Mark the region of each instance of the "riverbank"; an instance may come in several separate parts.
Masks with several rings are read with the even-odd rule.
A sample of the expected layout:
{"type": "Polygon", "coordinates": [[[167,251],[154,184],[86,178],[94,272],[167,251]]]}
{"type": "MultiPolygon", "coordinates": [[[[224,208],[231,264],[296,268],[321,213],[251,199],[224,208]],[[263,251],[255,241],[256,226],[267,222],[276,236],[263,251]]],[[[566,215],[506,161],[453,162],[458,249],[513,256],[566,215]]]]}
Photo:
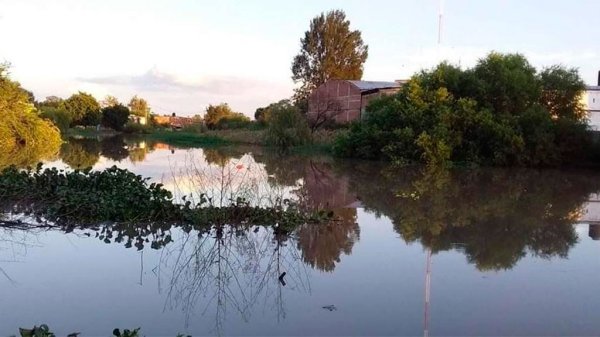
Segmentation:
{"type": "MultiPolygon", "coordinates": [[[[203,132],[185,131],[187,130],[176,131],[168,129],[148,129],[148,133],[127,133],[110,130],[100,129],[102,130],[90,129],[72,128],[63,134],[64,138],[74,137],[75,138],[93,138],[97,139],[110,137],[121,135],[153,141],[160,141],[176,147],[228,146],[237,145],[248,145],[265,147],[270,148],[264,141],[264,129],[209,130],[203,132]]],[[[339,130],[318,130],[312,136],[312,142],[304,145],[298,146],[288,149],[289,152],[298,153],[317,153],[321,154],[326,153],[331,154],[333,142],[339,130]]]]}

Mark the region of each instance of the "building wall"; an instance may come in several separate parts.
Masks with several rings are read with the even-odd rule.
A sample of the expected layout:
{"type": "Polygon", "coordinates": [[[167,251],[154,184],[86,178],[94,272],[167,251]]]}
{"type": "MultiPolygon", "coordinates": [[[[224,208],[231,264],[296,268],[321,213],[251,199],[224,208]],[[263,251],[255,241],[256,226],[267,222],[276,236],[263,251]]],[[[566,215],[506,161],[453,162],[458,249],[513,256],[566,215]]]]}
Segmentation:
{"type": "Polygon", "coordinates": [[[597,90],[592,90],[588,89],[582,97],[582,101],[586,108],[588,112],[589,124],[592,129],[600,131],[600,88],[597,90]]]}
{"type": "Polygon", "coordinates": [[[398,88],[383,89],[371,91],[367,93],[361,91],[355,86],[349,82],[344,80],[332,80],[320,86],[313,92],[309,98],[308,117],[315,119],[319,114],[326,113],[334,115],[335,122],[344,124],[361,118],[369,102],[373,99],[386,94],[392,94],[398,91],[398,88]]]}
{"type": "Polygon", "coordinates": [[[320,86],[309,96],[308,118],[316,118],[319,114],[326,113],[330,115],[335,115],[335,123],[347,123],[360,117],[361,105],[361,94],[360,90],[350,83],[343,80],[332,80],[320,86]]]}

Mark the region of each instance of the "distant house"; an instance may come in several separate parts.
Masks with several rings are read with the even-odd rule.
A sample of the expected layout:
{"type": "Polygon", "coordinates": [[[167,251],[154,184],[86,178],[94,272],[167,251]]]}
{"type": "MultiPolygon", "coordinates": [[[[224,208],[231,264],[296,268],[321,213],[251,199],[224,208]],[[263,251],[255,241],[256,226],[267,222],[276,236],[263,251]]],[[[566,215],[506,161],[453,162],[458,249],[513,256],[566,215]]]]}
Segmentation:
{"type": "Polygon", "coordinates": [[[600,70],[598,76],[598,82],[596,86],[587,86],[585,91],[582,97],[582,101],[588,113],[589,124],[592,129],[596,131],[600,131],[600,70]]]}
{"type": "Polygon", "coordinates": [[[187,117],[179,117],[174,114],[170,115],[162,116],[153,116],[154,120],[157,124],[170,127],[175,129],[179,129],[184,127],[184,126],[193,124],[196,122],[193,118],[187,117]]]}
{"type": "Polygon", "coordinates": [[[364,117],[365,109],[368,103],[374,98],[398,92],[404,81],[398,81],[393,82],[371,81],[347,80],[330,80],[315,89],[309,97],[308,106],[308,117],[314,119],[324,115],[329,117],[337,123],[347,123],[364,117]]]}

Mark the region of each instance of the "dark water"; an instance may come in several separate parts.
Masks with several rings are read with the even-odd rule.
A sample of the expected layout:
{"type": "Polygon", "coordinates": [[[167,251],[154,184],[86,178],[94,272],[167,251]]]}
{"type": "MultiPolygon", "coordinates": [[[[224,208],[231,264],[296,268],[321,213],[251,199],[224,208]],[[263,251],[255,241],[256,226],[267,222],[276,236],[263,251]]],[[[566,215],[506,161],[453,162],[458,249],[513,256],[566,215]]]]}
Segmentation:
{"type": "Polygon", "coordinates": [[[326,225],[307,225],[288,236],[279,236],[264,228],[186,233],[178,228],[159,228],[132,235],[131,228],[109,227],[77,232],[1,230],[0,239],[0,335],[16,334],[18,328],[46,322],[58,335],[80,330],[84,335],[108,335],[114,327],[127,328],[141,327],[145,335],[315,335],[593,335],[600,333],[599,309],[600,259],[600,214],[596,193],[600,191],[600,175],[585,171],[484,169],[441,172],[389,167],[377,163],[337,161],[324,157],[277,156],[256,148],[177,149],[165,144],[114,139],[102,141],[74,140],[62,148],[60,159],[45,164],[64,168],[92,165],[97,169],[118,165],[163,183],[178,196],[205,193],[221,204],[239,196],[266,207],[278,198],[292,198],[310,207],[333,209],[337,220],[326,225]],[[115,238],[120,235],[145,239],[141,250],[115,238]],[[165,234],[172,235],[172,243],[161,241],[165,234]]]}

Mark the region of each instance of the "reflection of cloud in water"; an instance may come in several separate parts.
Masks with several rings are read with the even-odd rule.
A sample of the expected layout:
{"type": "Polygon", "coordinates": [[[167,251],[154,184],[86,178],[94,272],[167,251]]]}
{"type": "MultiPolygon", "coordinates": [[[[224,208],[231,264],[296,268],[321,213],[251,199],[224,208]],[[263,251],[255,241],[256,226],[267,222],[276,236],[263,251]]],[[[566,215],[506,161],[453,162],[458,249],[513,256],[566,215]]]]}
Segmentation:
{"type": "Polygon", "coordinates": [[[276,205],[284,199],[290,199],[295,197],[294,193],[299,187],[300,182],[295,186],[288,186],[275,183],[269,179],[269,175],[263,164],[257,163],[250,154],[245,154],[238,158],[228,158],[217,163],[209,163],[206,159],[206,152],[202,151],[200,157],[198,151],[188,152],[185,161],[171,162],[171,176],[162,180],[167,189],[175,191],[178,200],[185,195],[192,196],[192,201],[199,202],[201,193],[211,200],[214,206],[228,205],[240,197],[253,205],[268,206],[276,205]]]}

